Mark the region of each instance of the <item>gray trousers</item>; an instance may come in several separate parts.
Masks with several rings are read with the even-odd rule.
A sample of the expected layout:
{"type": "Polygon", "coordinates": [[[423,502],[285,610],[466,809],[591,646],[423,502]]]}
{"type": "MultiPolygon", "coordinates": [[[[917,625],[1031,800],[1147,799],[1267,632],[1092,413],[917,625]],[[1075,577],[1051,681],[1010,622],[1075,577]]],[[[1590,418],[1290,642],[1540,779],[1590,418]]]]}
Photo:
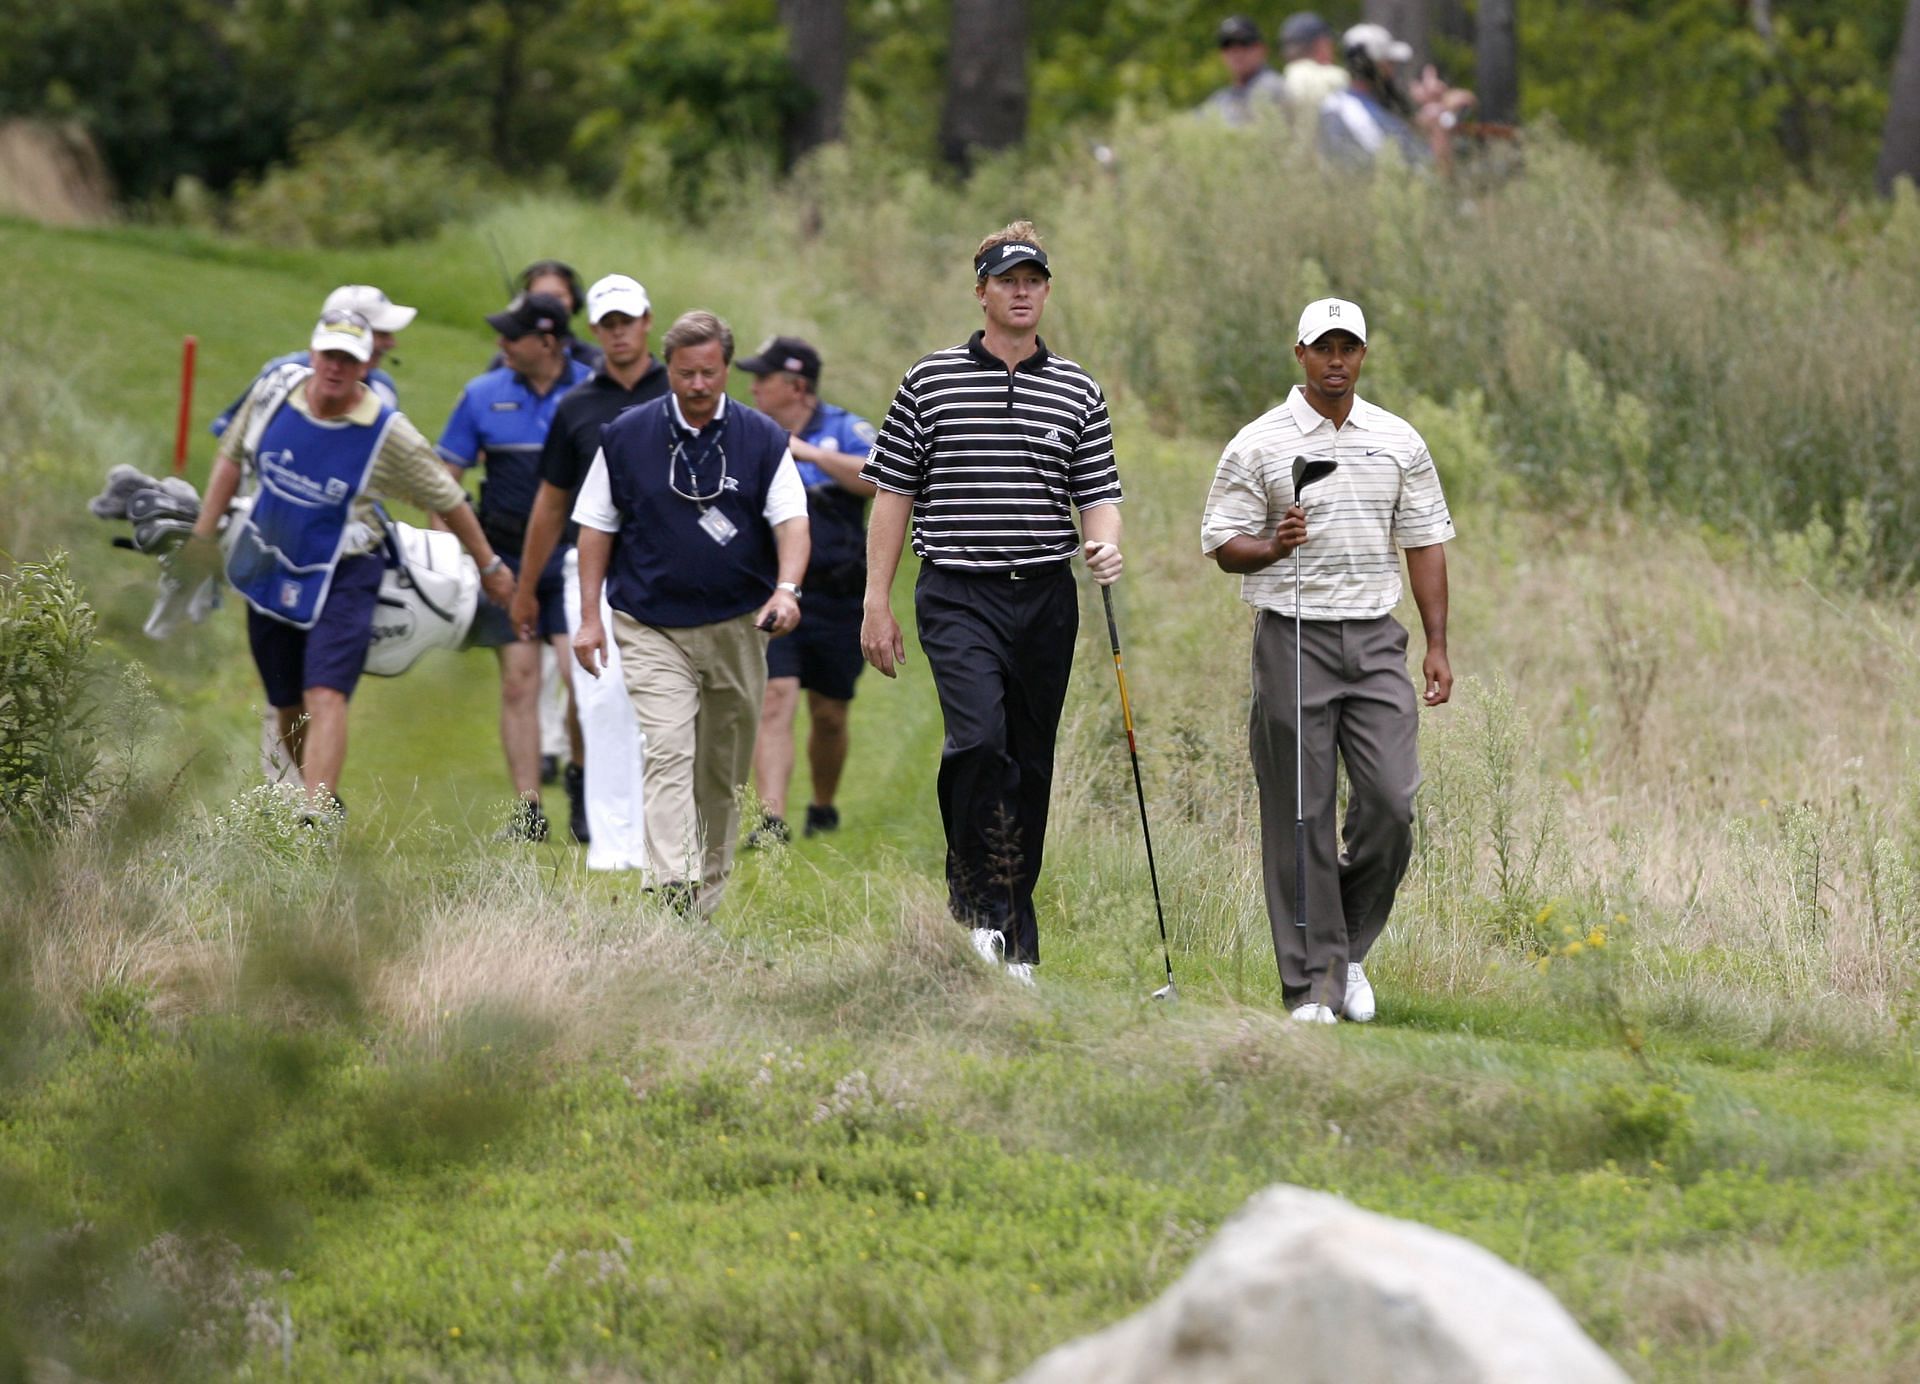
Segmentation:
{"type": "Polygon", "coordinates": [[[1302,700],[1308,927],[1295,927],[1295,830],[1294,623],[1292,617],[1264,610],[1257,613],[1253,643],[1250,749],[1259,795],[1266,904],[1286,1005],[1320,1002],[1339,1011],[1344,1001],[1347,963],[1362,961],[1383,930],[1411,854],[1413,797],[1420,778],[1417,756],[1418,709],[1406,662],[1408,633],[1391,615],[1355,621],[1302,622],[1302,700]],[[1345,850],[1336,850],[1336,753],[1345,764],[1351,793],[1342,832],[1345,850]]]}

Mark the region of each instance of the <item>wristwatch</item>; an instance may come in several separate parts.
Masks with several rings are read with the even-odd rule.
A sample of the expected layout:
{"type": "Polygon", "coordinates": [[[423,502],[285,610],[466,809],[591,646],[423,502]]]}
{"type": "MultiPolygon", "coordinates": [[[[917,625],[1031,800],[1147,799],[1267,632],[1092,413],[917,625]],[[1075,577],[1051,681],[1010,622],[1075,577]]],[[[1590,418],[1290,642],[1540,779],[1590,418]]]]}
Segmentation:
{"type": "Polygon", "coordinates": [[[776,584],[776,589],[788,592],[799,602],[802,595],[800,586],[796,583],[783,581],[776,584]]]}
{"type": "Polygon", "coordinates": [[[505,568],[506,564],[503,557],[496,552],[491,561],[479,569],[482,577],[488,576],[505,568]]]}

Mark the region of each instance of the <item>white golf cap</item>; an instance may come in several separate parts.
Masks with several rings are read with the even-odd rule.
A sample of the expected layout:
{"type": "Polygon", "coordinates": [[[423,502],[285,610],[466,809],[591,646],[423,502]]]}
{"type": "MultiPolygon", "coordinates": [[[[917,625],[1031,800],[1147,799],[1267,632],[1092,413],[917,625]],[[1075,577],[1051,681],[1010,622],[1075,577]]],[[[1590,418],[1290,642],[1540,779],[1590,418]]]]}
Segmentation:
{"type": "Polygon", "coordinates": [[[316,352],[335,350],[344,351],[363,363],[370,361],[374,353],[373,327],[361,313],[339,308],[331,308],[323,311],[310,340],[310,348],[316,352]]]}
{"type": "Polygon", "coordinates": [[[1411,45],[1394,37],[1387,28],[1378,24],[1364,23],[1350,27],[1342,36],[1342,49],[1348,51],[1360,50],[1376,63],[1386,61],[1401,63],[1411,60],[1414,54],[1411,45]]]}
{"type": "Polygon", "coordinates": [[[650,302],[646,290],[637,280],[623,274],[610,274],[596,281],[587,291],[586,306],[589,323],[596,324],[609,312],[619,312],[637,319],[650,313],[650,302]]]}
{"type": "Polygon", "coordinates": [[[371,285],[344,285],[332,291],[323,304],[323,311],[341,309],[357,313],[364,318],[375,331],[397,333],[407,327],[415,318],[418,309],[393,303],[383,291],[371,285]]]}
{"type": "Polygon", "coordinates": [[[1349,332],[1364,346],[1368,337],[1363,311],[1353,302],[1334,298],[1313,301],[1304,309],[1299,320],[1297,340],[1300,344],[1311,345],[1329,331],[1342,330],[1349,332]]]}

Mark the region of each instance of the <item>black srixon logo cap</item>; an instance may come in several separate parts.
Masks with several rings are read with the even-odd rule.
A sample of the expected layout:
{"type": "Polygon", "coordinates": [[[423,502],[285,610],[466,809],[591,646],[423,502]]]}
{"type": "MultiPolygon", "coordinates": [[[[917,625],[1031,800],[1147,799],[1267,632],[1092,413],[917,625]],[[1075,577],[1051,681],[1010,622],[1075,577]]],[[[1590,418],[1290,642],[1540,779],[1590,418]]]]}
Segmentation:
{"type": "Polygon", "coordinates": [[[1050,278],[1047,256],[1043,250],[1030,243],[1015,241],[990,247],[975,259],[976,278],[1002,275],[1022,263],[1032,263],[1050,278]]]}

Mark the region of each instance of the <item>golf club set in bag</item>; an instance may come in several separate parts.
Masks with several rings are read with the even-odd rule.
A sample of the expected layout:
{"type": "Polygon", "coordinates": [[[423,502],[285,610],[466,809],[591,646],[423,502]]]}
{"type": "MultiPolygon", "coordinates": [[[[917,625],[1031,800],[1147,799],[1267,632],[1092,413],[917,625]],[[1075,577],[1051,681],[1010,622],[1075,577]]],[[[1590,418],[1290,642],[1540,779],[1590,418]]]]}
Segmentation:
{"type": "MultiPolygon", "coordinates": [[[[364,672],[378,676],[398,676],[432,649],[462,649],[505,641],[474,619],[482,593],[478,570],[453,533],[425,529],[395,521],[382,510],[385,565],[364,672]]],[[[193,584],[181,570],[177,554],[190,536],[200,511],[200,495],[190,483],[177,475],[158,479],[123,463],[109,470],[102,493],[89,501],[89,511],[101,520],[129,522],[132,533],[114,538],[112,544],[158,559],[160,572],[155,600],[143,629],[150,638],[167,639],[184,619],[198,625],[220,604],[224,576],[211,576],[193,584]]],[[[248,497],[233,502],[220,526],[222,553],[230,552],[252,506],[248,497]]],[[[356,547],[350,534],[347,549],[356,547]]]]}

